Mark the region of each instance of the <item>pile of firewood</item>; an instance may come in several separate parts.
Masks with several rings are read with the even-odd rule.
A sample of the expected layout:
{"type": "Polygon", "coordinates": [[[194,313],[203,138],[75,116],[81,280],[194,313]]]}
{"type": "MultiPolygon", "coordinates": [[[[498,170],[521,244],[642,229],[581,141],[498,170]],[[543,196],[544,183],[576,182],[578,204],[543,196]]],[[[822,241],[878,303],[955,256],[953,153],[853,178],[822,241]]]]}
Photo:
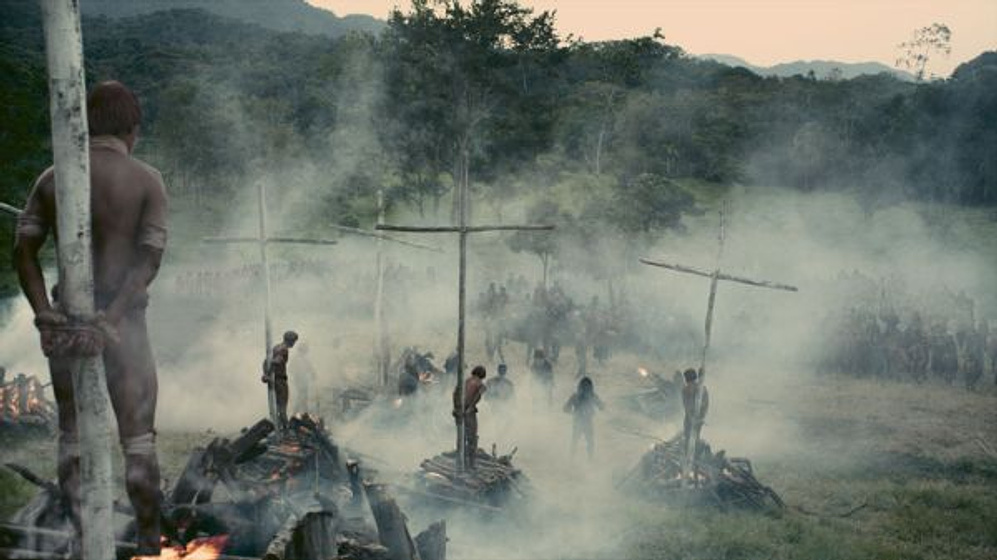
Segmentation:
{"type": "MultiPolygon", "coordinates": [[[[199,549],[199,557],[226,559],[309,560],[445,560],[446,526],[439,522],[412,539],[403,514],[384,486],[370,482],[373,472],[364,469],[333,442],[320,422],[306,415],[293,418],[286,429],[277,432],[270,420],[262,420],[232,440],[217,437],[205,447],[195,448],[179,478],[165,497],[163,508],[163,533],[166,541],[189,556],[199,543],[214,550],[199,549]],[[362,507],[366,498],[370,512],[362,507]]],[[[68,518],[62,507],[58,488],[21,467],[15,469],[43,490],[7,523],[0,525],[0,558],[59,558],[70,537],[68,518]]],[[[129,558],[134,550],[130,507],[117,503],[116,530],[120,557],[129,558]]]]}
{"type": "Polygon", "coordinates": [[[692,471],[686,475],[682,474],[685,454],[685,438],[680,434],[671,439],[654,445],[624,479],[617,485],[622,489],[648,498],[713,504],[723,509],[732,508],[741,508],[767,511],[784,509],[785,505],[776,492],[756,479],[750,461],[745,458],[727,457],[724,451],[714,453],[707,442],[701,440],[698,445],[692,471]]]}
{"type": "Polygon", "coordinates": [[[478,449],[473,468],[466,468],[462,473],[456,470],[456,452],[452,451],[444,453],[423,461],[416,475],[416,487],[420,496],[446,504],[478,506],[487,509],[500,509],[527,497],[530,493],[528,480],[521,470],[512,465],[512,458],[515,452],[501,456],[478,449]]]}

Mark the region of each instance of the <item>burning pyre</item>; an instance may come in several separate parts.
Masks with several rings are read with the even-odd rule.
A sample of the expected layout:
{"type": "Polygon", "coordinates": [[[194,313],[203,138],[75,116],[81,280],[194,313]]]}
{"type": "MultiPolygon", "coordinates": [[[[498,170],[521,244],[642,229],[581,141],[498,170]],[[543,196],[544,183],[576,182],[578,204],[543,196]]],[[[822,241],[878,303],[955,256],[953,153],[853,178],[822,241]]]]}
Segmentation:
{"type": "Polygon", "coordinates": [[[55,417],[55,411],[54,404],[46,398],[44,391],[45,387],[36,376],[28,376],[22,373],[17,375],[11,382],[4,383],[0,379],[0,426],[15,427],[39,426],[48,428],[54,425],[55,417]]]}
{"type": "MultiPolygon", "coordinates": [[[[232,439],[216,438],[205,447],[194,448],[181,475],[166,496],[163,506],[164,549],[157,558],[312,560],[336,558],[363,560],[445,560],[445,524],[437,523],[413,539],[407,530],[405,519],[386,487],[369,482],[374,474],[353,460],[330,439],[321,422],[307,415],[293,417],[287,428],[278,432],[269,420],[262,420],[232,439]],[[362,508],[365,497],[371,511],[362,508]]],[[[68,546],[70,529],[57,486],[17,466],[16,471],[43,490],[6,524],[0,525],[0,551],[10,558],[58,557],[68,546]]],[[[116,521],[119,557],[128,557],[133,550],[130,508],[118,503],[116,521]]]]}
{"type": "Polygon", "coordinates": [[[756,479],[750,461],[745,458],[727,458],[725,451],[713,452],[708,443],[702,440],[698,444],[692,470],[684,476],[685,439],[681,433],[669,440],[655,444],[618,485],[622,490],[652,499],[713,504],[723,509],[740,508],[764,511],[781,510],[786,506],[776,492],[756,479]]]}

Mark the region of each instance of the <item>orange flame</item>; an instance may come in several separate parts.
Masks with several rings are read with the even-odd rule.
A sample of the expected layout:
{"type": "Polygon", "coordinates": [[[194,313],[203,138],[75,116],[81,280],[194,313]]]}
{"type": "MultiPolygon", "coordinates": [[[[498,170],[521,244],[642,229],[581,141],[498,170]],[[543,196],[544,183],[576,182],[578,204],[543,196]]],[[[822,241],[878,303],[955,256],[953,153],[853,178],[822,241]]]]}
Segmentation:
{"type": "Polygon", "coordinates": [[[648,377],[650,373],[647,369],[640,365],[637,369],[638,372],[641,377],[648,377]]]}
{"type": "Polygon", "coordinates": [[[176,546],[163,548],[158,556],[133,556],[132,560],[213,560],[220,556],[229,538],[228,534],[210,537],[197,538],[183,546],[176,546]]]}

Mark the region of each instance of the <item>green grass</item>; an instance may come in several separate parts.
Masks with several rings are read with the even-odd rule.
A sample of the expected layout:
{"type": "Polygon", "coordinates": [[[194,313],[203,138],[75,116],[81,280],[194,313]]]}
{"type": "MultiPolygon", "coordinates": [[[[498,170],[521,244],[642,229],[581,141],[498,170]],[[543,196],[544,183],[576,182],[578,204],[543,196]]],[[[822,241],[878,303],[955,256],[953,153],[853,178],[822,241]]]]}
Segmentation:
{"type": "MultiPolygon", "coordinates": [[[[997,557],[997,462],[987,459],[962,459],[948,464],[937,464],[918,475],[902,468],[898,477],[889,470],[856,469],[849,473],[822,474],[808,478],[807,484],[791,488],[783,494],[791,509],[778,516],[751,513],[666,509],[646,504],[635,505],[634,517],[641,519],[627,539],[631,544],[625,557],[636,559],[742,560],[765,559],[836,560],[856,559],[913,560],[983,559],[997,557]],[[792,506],[824,502],[824,509],[808,505],[805,514],[792,506]],[[839,517],[863,502],[866,506],[846,517],[839,517]]],[[[772,469],[793,469],[795,465],[767,465],[763,474],[778,487],[779,478],[772,469]]]]}

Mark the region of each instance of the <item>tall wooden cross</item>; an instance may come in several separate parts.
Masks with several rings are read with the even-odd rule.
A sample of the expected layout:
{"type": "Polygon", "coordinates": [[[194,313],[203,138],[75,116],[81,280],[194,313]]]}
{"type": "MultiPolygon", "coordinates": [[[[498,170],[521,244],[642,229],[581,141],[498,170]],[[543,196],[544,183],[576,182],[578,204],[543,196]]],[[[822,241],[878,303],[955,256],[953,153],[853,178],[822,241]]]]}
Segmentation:
{"type": "MultiPolygon", "coordinates": [[[[704,332],[705,336],[701,357],[699,373],[696,383],[696,391],[693,410],[693,418],[698,420],[702,404],[703,384],[706,373],[706,364],[711,340],[714,310],[719,281],[728,281],[758,287],[794,292],[799,290],[793,286],[765,280],[757,280],[731,275],[720,271],[726,234],[726,216],[728,205],[724,200],[719,216],[718,250],[715,269],[711,272],[684,265],[651,260],[644,258],[638,259],[644,264],[711,279],[707,305],[704,332]]],[[[700,436],[699,427],[693,427],[692,434],[687,441],[683,467],[686,484],[696,484],[693,468],[695,454],[700,436]]]]}
{"type": "Polygon", "coordinates": [[[264,339],[265,347],[264,352],[268,385],[268,410],[272,422],[280,429],[281,425],[278,418],[274,380],[272,376],[270,364],[270,353],[273,346],[272,329],[272,284],[270,276],[268,253],[268,245],[276,244],[334,245],[338,242],[333,240],[269,236],[265,186],[263,181],[258,181],[258,229],[256,237],[210,237],[203,240],[209,243],[236,244],[257,244],[260,254],[260,261],[264,286],[264,339]]]}
{"type": "MultiPolygon", "coordinates": [[[[457,233],[459,241],[458,292],[457,366],[456,403],[463,407],[464,398],[465,338],[466,296],[467,240],[468,234],[495,231],[521,231],[554,230],[554,225],[487,225],[473,226],[467,225],[467,212],[468,180],[467,167],[465,163],[463,176],[458,181],[457,197],[459,197],[458,222],[457,226],[429,226],[425,227],[378,224],[375,229],[387,231],[423,233],[457,233]]],[[[465,430],[464,417],[459,410],[457,416],[457,451],[456,468],[457,472],[463,472],[465,468],[465,430]]],[[[466,152],[464,156],[466,162],[467,156],[466,152]]]]}
{"type": "MultiPolygon", "coordinates": [[[[269,369],[270,352],[273,345],[272,318],[272,282],[269,271],[269,263],[267,247],[272,244],[311,245],[335,245],[337,240],[296,237],[274,236],[269,234],[265,184],[261,180],[258,184],[258,230],[256,236],[212,237],[205,238],[203,242],[226,244],[255,244],[259,247],[264,285],[264,331],[265,353],[268,373],[269,369]]],[[[438,250],[421,244],[394,238],[358,228],[339,225],[331,225],[327,227],[346,233],[376,238],[379,244],[384,241],[392,242],[428,250],[438,250]]],[[[277,411],[273,380],[270,378],[268,385],[268,407],[271,418],[277,426],[277,411]]],[[[380,253],[377,260],[380,264],[380,253]]]]}

